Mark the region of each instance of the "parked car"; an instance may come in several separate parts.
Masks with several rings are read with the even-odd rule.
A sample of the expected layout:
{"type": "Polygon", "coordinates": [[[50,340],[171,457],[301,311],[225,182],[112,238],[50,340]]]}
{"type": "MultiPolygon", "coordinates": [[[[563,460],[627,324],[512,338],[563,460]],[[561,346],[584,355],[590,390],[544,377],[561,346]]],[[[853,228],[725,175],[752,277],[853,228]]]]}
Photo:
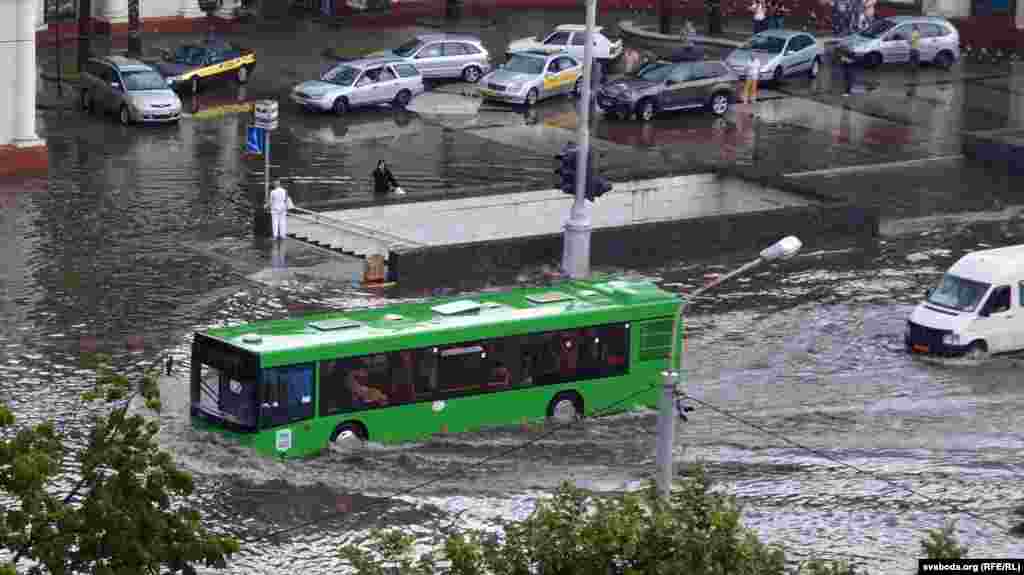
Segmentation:
{"type": "Polygon", "coordinates": [[[402,109],[417,95],[424,91],[423,78],[416,66],[401,58],[371,58],[340,63],[317,80],[307,81],[295,86],[290,99],[309,110],[328,111],[341,115],[356,107],[383,104],[389,104],[398,109],[402,109]]]}
{"type": "Polygon", "coordinates": [[[480,94],[486,100],[495,100],[525,104],[529,106],[536,104],[539,100],[560,94],[568,94],[578,95],[581,90],[583,67],[581,62],[569,55],[561,53],[552,54],[542,51],[526,51],[512,54],[504,64],[481,80],[480,94]]]}
{"type": "Polygon", "coordinates": [[[490,55],[479,38],[471,35],[461,34],[435,33],[419,35],[396,48],[370,54],[367,58],[401,58],[415,65],[424,78],[459,78],[474,84],[485,74],[491,70],[490,55]]]}
{"type": "Polygon", "coordinates": [[[919,16],[896,16],[877,20],[865,30],[842,39],[839,43],[868,67],[874,67],[884,63],[901,63],[910,61],[910,40],[913,27],[917,26],[920,36],[920,59],[922,63],[929,62],[948,70],[960,57],[960,40],[958,31],[950,22],[941,17],[919,16]]]}
{"type": "Polygon", "coordinates": [[[166,78],[167,84],[175,89],[187,89],[195,95],[205,84],[217,78],[234,77],[240,85],[247,83],[256,64],[255,53],[225,41],[213,41],[200,44],[187,44],[179,46],[174,52],[163,52],[163,61],[154,64],[166,78]]]}
{"type": "Polygon", "coordinates": [[[735,88],[740,78],[722,62],[713,60],[672,62],[660,61],[647,63],[634,73],[622,79],[605,84],[599,91],[597,97],[597,105],[611,115],[626,118],[635,114],[638,120],[650,121],[660,111],[707,108],[715,115],[722,116],[728,111],[730,104],[735,98],[735,88]]]}
{"type": "Polygon", "coordinates": [[[944,355],[967,355],[979,358],[987,354],[1007,352],[1024,349],[1024,316],[1020,313],[1024,298],[1024,244],[1006,247],[972,252],[959,259],[943,276],[936,287],[927,291],[925,299],[915,308],[907,322],[904,339],[907,350],[913,353],[944,355]]]}
{"type": "Polygon", "coordinates": [[[180,119],[182,107],[181,99],[167,85],[163,77],[155,70],[143,62],[120,56],[89,58],[80,76],[81,87],[80,91],[81,105],[84,110],[117,112],[121,123],[126,125],[135,122],[176,122],[180,119]]]}
{"type": "Polygon", "coordinates": [[[824,47],[810,34],[800,31],[773,29],[758,33],[749,39],[744,45],[730,53],[726,60],[727,65],[742,79],[746,78],[751,60],[756,56],[760,62],[760,72],[759,79],[780,82],[784,77],[805,74],[814,79],[819,73],[824,54],[824,47]]]}
{"type": "MultiPolygon", "coordinates": [[[[506,50],[507,54],[524,51],[566,52],[581,62],[584,58],[585,38],[585,26],[579,25],[559,25],[541,41],[536,37],[524,38],[511,42],[506,50]]],[[[622,53],[623,47],[621,39],[612,40],[603,33],[604,27],[598,26],[594,28],[593,37],[594,46],[593,57],[597,59],[612,60],[616,58],[622,53]]]]}

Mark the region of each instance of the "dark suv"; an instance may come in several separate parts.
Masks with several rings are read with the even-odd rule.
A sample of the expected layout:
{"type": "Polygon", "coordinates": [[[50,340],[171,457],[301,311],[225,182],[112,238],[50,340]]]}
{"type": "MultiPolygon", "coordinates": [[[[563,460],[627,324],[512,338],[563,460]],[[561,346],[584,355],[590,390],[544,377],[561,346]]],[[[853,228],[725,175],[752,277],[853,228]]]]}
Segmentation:
{"type": "Polygon", "coordinates": [[[736,85],[739,79],[723,62],[708,60],[672,62],[664,61],[650,62],[634,73],[620,80],[610,82],[601,88],[597,96],[597,104],[610,115],[628,118],[635,113],[638,120],[649,121],[660,111],[700,108],[708,108],[716,115],[724,115],[734,99],[736,85]]]}

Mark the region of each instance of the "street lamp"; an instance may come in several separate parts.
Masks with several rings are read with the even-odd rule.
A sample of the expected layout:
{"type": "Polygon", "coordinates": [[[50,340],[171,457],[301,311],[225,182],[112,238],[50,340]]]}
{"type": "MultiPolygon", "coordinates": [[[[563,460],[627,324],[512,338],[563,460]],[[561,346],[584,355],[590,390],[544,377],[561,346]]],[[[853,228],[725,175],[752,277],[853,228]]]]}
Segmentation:
{"type": "Polygon", "coordinates": [[[802,243],[796,236],[787,236],[760,252],[759,257],[752,261],[694,291],[684,302],[675,318],[671,343],[672,349],[670,357],[669,369],[663,372],[664,377],[663,392],[659,402],[659,410],[657,426],[658,430],[656,457],[658,470],[657,477],[657,484],[659,495],[666,500],[670,494],[673,475],[673,456],[675,429],[675,417],[673,411],[675,403],[676,380],[680,369],[680,351],[676,344],[683,314],[690,304],[705,292],[732,278],[743,274],[767,261],[785,260],[795,255],[802,247],[802,243]]]}

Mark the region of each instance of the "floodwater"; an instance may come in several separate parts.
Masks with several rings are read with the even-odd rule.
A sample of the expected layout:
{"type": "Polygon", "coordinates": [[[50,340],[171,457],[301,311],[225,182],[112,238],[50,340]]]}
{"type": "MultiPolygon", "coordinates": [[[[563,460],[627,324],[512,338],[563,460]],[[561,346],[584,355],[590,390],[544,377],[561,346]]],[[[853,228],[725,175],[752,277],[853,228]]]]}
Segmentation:
{"type": "MultiPolygon", "coordinates": [[[[1017,200],[1012,183],[955,162],[941,167],[822,179],[822,185],[886,209],[885,237],[869,246],[831,246],[738,280],[690,310],[685,365],[688,394],[772,432],[759,431],[702,405],[678,428],[677,461],[706,461],[715,480],[745,503],[745,521],[767,540],[785,544],[794,557],[813,554],[853,559],[876,573],[909,572],[922,530],[959,517],[959,535],[976,557],[1024,557],[1024,542],[1006,534],[1021,501],[1014,481],[1021,471],[1019,359],[1003,358],[980,364],[919,362],[901,352],[903,323],[920,294],[965,250],[1021,242],[1019,212],[999,212],[1017,200]],[[966,208],[996,212],[991,221],[955,215],[966,208]],[[959,506],[1005,527],[954,512],[959,506]]],[[[229,85],[200,97],[199,114],[174,127],[126,128],[75,112],[45,112],[39,121],[52,153],[50,178],[0,187],[0,396],[24,423],[55,417],[75,442],[85,428],[78,395],[91,385],[79,357],[93,349],[112,353],[119,367],[134,369],[173,354],[182,373],[192,330],[316,310],[373,305],[424,294],[368,291],[345,282],[301,273],[303,266],[332,266],[292,251],[287,258],[294,275],[266,274],[267,244],[250,239],[252,197],[262,196],[262,159],[241,156],[247,118],[229,110],[232,103],[284,92],[290,78],[266,73],[243,90],[229,85]]],[[[371,447],[360,456],[331,453],[303,462],[261,458],[214,436],[193,432],[183,418],[184,387],[167,385],[162,445],[197,478],[196,502],[215,529],[252,541],[231,565],[230,573],[338,573],[337,544],[375,524],[423,530],[457,513],[468,526],[528,513],[534,500],[567,479],[609,492],[634,487],[653,471],[654,415],[646,412],[590,421],[499,456],[513,446],[530,443],[541,432],[516,429],[445,437],[417,445],[371,447]]],[[[958,129],[1020,124],[1018,73],[1005,65],[963,65],[980,76],[947,85],[935,77],[929,104],[879,89],[849,99],[845,125],[828,84],[820,90],[804,79],[765,101],[762,124],[727,115],[724,124],[697,113],[671,114],[649,125],[597,120],[594,136],[680,161],[771,162],[783,171],[946,154],[955,149],[956,131],[933,137],[921,131],[956,117],[958,129]],[[731,145],[708,145],[708,132],[735,139],[731,145]]],[[[411,193],[508,180],[551,186],[549,153],[489,134],[431,124],[414,115],[378,110],[343,118],[302,114],[286,107],[272,147],[272,168],[303,202],[365,197],[372,164],[385,155],[411,193]]],[[[746,253],[700,261],[669,261],[662,269],[612,270],[648,274],[669,289],[692,290],[705,276],[744,262],[746,253]]],[[[573,105],[565,100],[544,104],[535,115],[513,113],[515,123],[540,132],[573,129],[573,105]]],[[[538,33],[562,15],[525,17],[523,29],[503,32],[516,37],[538,33]]],[[[882,87],[903,77],[897,69],[871,76],[882,87]]],[[[541,266],[523,272],[525,283],[544,281],[541,266]]],[[[313,58],[295,69],[305,76],[323,64],[313,58]]]]}

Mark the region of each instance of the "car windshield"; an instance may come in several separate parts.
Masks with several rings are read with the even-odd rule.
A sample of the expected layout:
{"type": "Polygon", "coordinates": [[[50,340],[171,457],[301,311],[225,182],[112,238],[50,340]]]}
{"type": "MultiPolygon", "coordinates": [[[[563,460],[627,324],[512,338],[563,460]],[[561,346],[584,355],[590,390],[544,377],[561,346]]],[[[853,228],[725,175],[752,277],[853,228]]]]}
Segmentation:
{"type": "Polygon", "coordinates": [[[122,76],[125,86],[125,90],[130,91],[163,90],[167,89],[167,83],[160,75],[153,71],[149,70],[139,70],[135,71],[123,71],[122,76]]]}
{"type": "Polygon", "coordinates": [[[188,45],[178,47],[174,54],[174,62],[189,65],[199,65],[203,64],[204,50],[197,46],[189,46],[188,45]]]}
{"type": "Polygon", "coordinates": [[[322,79],[324,81],[342,86],[350,86],[352,84],[359,73],[359,70],[355,68],[347,66],[340,66],[331,70],[325,74],[322,79]]]}
{"type": "Polygon", "coordinates": [[[743,49],[754,51],[773,53],[781,53],[786,41],[782,38],[771,36],[754,36],[744,44],[743,49]]]}
{"type": "Polygon", "coordinates": [[[889,20],[877,20],[865,30],[858,33],[861,35],[870,38],[878,38],[889,30],[895,27],[896,23],[889,20]]]}
{"type": "Polygon", "coordinates": [[[943,277],[940,283],[929,295],[927,301],[931,303],[945,307],[962,311],[972,311],[979,303],[990,287],[990,284],[969,280],[947,273],[943,277]]]}
{"type": "Polygon", "coordinates": [[[644,80],[654,82],[660,82],[666,79],[675,67],[672,63],[660,62],[653,62],[645,65],[635,73],[635,77],[644,80]]]}
{"type": "Polygon", "coordinates": [[[534,74],[539,74],[543,71],[544,60],[525,56],[513,55],[509,59],[502,67],[504,70],[515,73],[534,74]]]}
{"type": "Polygon", "coordinates": [[[394,54],[400,57],[410,57],[423,43],[417,39],[413,39],[392,50],[394,54]]]}

